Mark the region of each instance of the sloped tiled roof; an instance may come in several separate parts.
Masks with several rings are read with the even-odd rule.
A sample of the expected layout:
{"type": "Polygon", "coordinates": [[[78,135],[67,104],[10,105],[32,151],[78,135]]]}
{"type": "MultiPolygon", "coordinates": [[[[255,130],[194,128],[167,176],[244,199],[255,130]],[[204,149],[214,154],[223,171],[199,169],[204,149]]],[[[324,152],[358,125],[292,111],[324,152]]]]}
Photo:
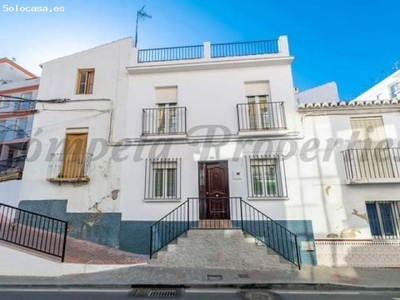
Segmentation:
{"type": "Polygon", "coordinates": [[[298,108],[299,110],[304,109],[319,109],[323,108],[325,109],[329,108],[348,107],[362,106],[366,107],[371,106],[381,106],[379,107],[386,106],[395,105],[400,103],[400,101],[396,99],[391,99],[393,100],[365,100],[367,101],[362,100],[346,102],[345,101],[335,102],[329,102],[309,103],[305,103],[299,104],[298,108]]]}

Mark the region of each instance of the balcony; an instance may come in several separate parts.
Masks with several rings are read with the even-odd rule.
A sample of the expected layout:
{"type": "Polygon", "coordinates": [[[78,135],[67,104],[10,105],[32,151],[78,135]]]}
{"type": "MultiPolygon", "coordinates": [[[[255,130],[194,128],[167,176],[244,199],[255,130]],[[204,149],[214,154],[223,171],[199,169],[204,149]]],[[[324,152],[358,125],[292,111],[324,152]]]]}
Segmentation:
{"type": "Polygon", "coordinates": [[[383,183],[400,183],[400,148],[376,148],[372,149],[350,149],[341,151],[344,163],[347,184],[383,183]]]}
{"type": "Polygon", "coordinates": [[[264,102],[262,103],[249,103],[237,104],[237,116],[239,133],[246,133],[262,132],[265,134],[266,131],[277,134],[281,133],[287,129],[285,113],[284,106],[284,102],[264,102]]]}
{"type": "Polygon", "coordinates": [[[47,180],[51,182],[56,182],[61,183],[63,182],[68,183],[89,182],[90,180],[88,173],[91,161],[93,154],[67,154],[55,153],[51,155],[50,164],[49,162],[48,171],[47,180]]]}
{"type": "Polygon", "coordinates": [[[186,137],[187,122],[186,117],[186,107],[174,107],[157,108],[147,109],[143,109],[142,120],[142,137],[167,138],[186,137]]]}
{"type": "Polygon", "coordinates": [[[17,180],[22,178],[22,175],[26,158],[25,154],[24,156],[20,156],[0,161],[0,182],[4,181],[13,180],[17,179],[17,180]]]}

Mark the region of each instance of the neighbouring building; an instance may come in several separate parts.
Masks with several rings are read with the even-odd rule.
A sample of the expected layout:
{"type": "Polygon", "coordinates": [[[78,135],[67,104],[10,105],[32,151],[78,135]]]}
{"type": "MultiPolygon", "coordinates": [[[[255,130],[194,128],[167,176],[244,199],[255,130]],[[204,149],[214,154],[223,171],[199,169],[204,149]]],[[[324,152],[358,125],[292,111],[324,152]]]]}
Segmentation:
{"type": "Polygon", "coordinates": [[[319,86],[302,91],[297,92],[295,96],[298,104],[306,103],[310,103],[333,102],[340,102],[338,90],[336,82],[330,82],[319,86]]]}
{"type": "Polygon", "coordinates": [[[35,111],[35,103],[28,100],[36,100],[39,84],[39,79],[33,74],[17,64],[13,61],[3,57],[0,61],[0,182],[5,182],[0,185],[1,194],[6,198],[3,202],[13,204],[18,203],[20,182],[8,182],[11,180],[21,179],[30,138],[33,121],[33,115],[35,111]],[[27,100],[17,99],[22,98],[27,100]]]}
{"type": "Polygon", "coordinates": [[[370,101],[379,100],[384,100],[388,101],[391,100],[395,100],[400,101],[400,70],[398,70],[393,73],[379,82],[369,89],[354,99],[355,101],[362,100],[370,101]]]}
{"type": "MultiPolygon", "coordinates": [[[[295,265],[304,264],[398,266],[396,260],[387,262],[387,253],[399,246],[394,240],[398,238],[398,182],[396,151],[380,141],[386,138],[397,139],[398,105],[392,101],[390,106],[380,102],[332,102],[296,104],[291,69],[292,60],[286,35],[274,40],[255,42],[223,44],[206,43],[197,46],[151,49],[132,48],[132,39],[128,38],[55,60],[44,64],[38,98],[48,102],[38,104],[33,129],[37,134],[28,154],[35,158],[26,163],[22,184],[19,207],[69,221],[69,235],[133,252],[154,255],[187,230],[190,242],[174,255],[160,255],[168,265],[168,258],[179,264],[179,254],[184,264],[188,263],[187,254],[205,265],[200,247],[212,247],[225,237],[236,243],[240,237],[232,232],[238,229],[255,238],[258,244],[265,244],[295,265]],[[388,211],[393,212],[392,231],[388,231],[388,211]]],[[[269,264],[261,253],[249,255],[243,243],[234,249],[227,243],[214,254],[221,262],[231,255],[241,266],[269,264]]]]}

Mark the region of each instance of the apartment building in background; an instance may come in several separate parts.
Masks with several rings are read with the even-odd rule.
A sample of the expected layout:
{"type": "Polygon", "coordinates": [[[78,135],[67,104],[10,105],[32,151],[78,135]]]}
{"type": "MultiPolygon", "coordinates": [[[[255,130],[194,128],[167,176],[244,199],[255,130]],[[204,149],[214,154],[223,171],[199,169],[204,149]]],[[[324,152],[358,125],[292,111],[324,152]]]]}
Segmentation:
{"type": "MultiPolygon", "coordinates": [[[[0,182],[12,180],[21,179],[30,138],[35,108],[35,103],[28,101],[36,99],[39,86],[39,78],[19,65],[14,61],[3,57],[0,61],[0,159],[0,182]],[[17,99],[22,98],[27,100],[17,99]]],[[[19,189],[18,187],[11,187],[8,185],[18,185],[21,183],[4,183],[1,188],[8,196],[6,202],[17,203],[18,198],[17,194],[19,189]]]]}

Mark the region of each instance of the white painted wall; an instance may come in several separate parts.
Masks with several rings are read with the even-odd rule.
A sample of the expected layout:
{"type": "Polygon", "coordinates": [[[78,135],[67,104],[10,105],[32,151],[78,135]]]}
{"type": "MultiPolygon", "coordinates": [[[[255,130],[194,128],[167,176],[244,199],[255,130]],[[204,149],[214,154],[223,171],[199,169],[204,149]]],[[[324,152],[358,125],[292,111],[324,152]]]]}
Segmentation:
{"type": "Polygon", "coordinates": [[[21,180],[12,180],[10,181],[0,182],[0,203],[6,204],[11,206],[18,207],[19,201],[19,197],[21,185],[21,180]]]}
{"type": "Polygon", "coordinates": [[[296,94],[296,101],[298,104],[305,103],[313,103],[332,102],[336,102],[340,101],[338,90],[336,82],[330,82],[325,84],[306,90],[300,92],[296,94]]]}
{"type": "Polygon", "coordinates": [[[93,212],[95,203],[99,203],[98,208],[106,212],[119,212],[119,199],[111,200],[111,191],[120,189],[120,177],[119,164],[114,162],[110,158],[111,149],[108,145],[110,139],[115,141],[125,136],[124,130],[125,122],[125,106],[128,98],[127,93],[127,73],[125,68],[130,60],[132,40],[128,38],[46,63],[44,64],[41,83],[38,98],[43,100],[58,99],[72,99],[72,102],[61,104],[37,104],[39,112],[35,117],[33,128],[33,137],[28,154],[28,160],[25,167],[20,199],[25,200],[68,199],[68,212],[93,212]],[[49,153],[63,153],[63,144],[66,134],[66,129],[88,128],[88,153],[95,154],[88,174],[91,180],[89,184],[57,184],[46,181],[49,162],[49,153]],[[76,89],[78,69],[95,68],[93,95],[75,95],[76,89]],[[51,149],[51,143],[55,141],[61,141],[60,148],[51,149]],[[103,151],[109,155],[99,155],[103,151]],[[111,111],[115,112],[113,120],[111,111]]]}

